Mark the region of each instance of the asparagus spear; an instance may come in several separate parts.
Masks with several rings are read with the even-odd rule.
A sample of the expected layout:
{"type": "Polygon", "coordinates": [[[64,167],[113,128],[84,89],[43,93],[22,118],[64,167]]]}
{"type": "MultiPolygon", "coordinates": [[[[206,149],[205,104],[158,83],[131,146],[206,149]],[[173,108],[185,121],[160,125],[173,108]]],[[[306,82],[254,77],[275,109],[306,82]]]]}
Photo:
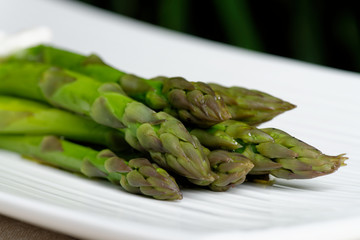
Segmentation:
{"type": "Polygon", "coordinates": [[[254,166],[250,159],[241,154],[235,152],[231,152],[222,150],[214,150],[209,153],[208,156],[212,169],[218,176],[214,182],[209,185],[210,189],[214,191],[225,191],[232,187],[242,184],[245,180],[247,175],[254,166]]]}
{"type": "Polygon", "coordinates": [[[263,92],[255,90],[252,90],[240,87],[224,87],[218,84],[210,83],[211,88],[218,94],[223,98],[231,114],[231,119],[237,120],[244,122],[250,125],[257,125],[264,122],[268,121],[272,119],[276,116],[284,112],[292,109],[296,107],[296,106],[290,103],[263,92]]]}
{"type": "Polygon", "coordinates": [[[230,118],[230,115],[223,101],[207,84],[199,82],[192,83],[180,77],[158,79],[151,81],[147,81],[144,79],[118,70],[106,64],[96,55],[85,56],[49,46],[39,45],[16,53],[8,58],[7,61],[18,61],[20,60],[41,62],[67,69],[87,75],[99,81],[106,82],[118,82],[129,96],[147,105],[151,108],[158,111],[162,110],[178,117],[182,120],[203,126],[209,126],[230,118]]]}
{"type": "Polygon", "coordinates": [[[134,149],[149,152],[153,160],[163,167],[170,169],[187,178],[197,180],[197,184],[207,185],[215,180],[210,170],[209,162],[202,150],[200,143],[192,137],[180,121],[163,112],[155,112],[146,106],[127,97],[116,83],[102,83],[78,73],[38,63],[2,63],[0,67],[0,93],[14,95],[48,102],[56,106],[91,117],[97,123],[121,130],[125,135],[125,139],[134,149]]]}
{"type": "Polygon", "coordinates": [[[67,141],[54,136],[22,136],[0,135],[0,148],[19,153],[24,155],[67,170],[81,173],[88,177],[94,177],[105,178],[115,184],[121,185],[128,192],[150,196],[156,199],[167,200],[173,200],[182,199],[182,195],[175,181],[164,169],[160,168],[155,164],[151,164],[146,158],[137,158],[127,161],[117,156],[109,150],[103,150],[99,152],[89,148],[73,143],[67,141]]]}
{"type": "Polygon", "coordinates": [[[104,145],[115,151],[121,151],[130,147],[124,139],[124,135],[123,133],[112,128],[100,125],[91,120],[66,111],[54,108],[46,104],[25,99],[21,99],[13,97],[0,95],[0,134],[41,135],[53,135],[64,136],[67,138],[72,140],[104,145]]]}
{"type": "Polygon", "coordinates": [[[207,127],[230,118],[242,121],[252,125],[256,125],[270,120],[276,116],[288,110],[295,108],[295,105],[275,97],[263,92],[239,87],[232,87],[228,88],[217,84],[206,84],[199,82],[189,82],[180,77],[169,78],[165,77],[158,77],[148,80],[136,76],[131,74],[127,74],[107,65],[96,55],[85,56],[49,46],[41,45],[23,50],[9,57],[6,61],[17,61],[21,60],[42,62],[76,71],[92,77],[100,81],[107,82],[118,82],[128,95],[156,110],[163,110],[179,118],[183,121],[189,122],[197,125],[200,127],[207,127]]]}
{"type": "Polygon", "coordinates": [[[242,154],[248,158],[254,163],[254,167],[249,174],[271,174],[276,177],[288,179],[303,179],[312,178],[332,173],[341,166],[345,165],[344,162],[347,158],[343,154],[336,156],[329,156],[322,153],[317,149],[291,136],[285,132],[274,128],[257,129],[244,123],[233,120],[229,120],[222,123],[215,125],[208,129],[195,129],[190,132],[197,137],[203,145],[212,148],[221,148],[234,151],[242,154]]]}
{"type": "MultiPolygon", "coordinates": [[[[63,110],[53,108],[45,104],[25,99],[0,95],[0,134],[35,135],[55,135],[64,137],[67,139],[93,143],[103,145],[119,151],[123,151],[127,147],[127,153],[129,148],[126,142],[124,142],[124,135],[115,129],[102,126],[90,120],[63,110]]],[[[218,150],[210,152],[207,148],[203,150],[208,157],[211,168],[214,173],[215,181],[209,185],[210,189],[217,191],[224,191],[243,182],[247,173],[254,167],[250,160],[238,153],[232,153],[225,151],[218,150]]],[[[196,181],[192,180],[193,184],[196,181]]]]}

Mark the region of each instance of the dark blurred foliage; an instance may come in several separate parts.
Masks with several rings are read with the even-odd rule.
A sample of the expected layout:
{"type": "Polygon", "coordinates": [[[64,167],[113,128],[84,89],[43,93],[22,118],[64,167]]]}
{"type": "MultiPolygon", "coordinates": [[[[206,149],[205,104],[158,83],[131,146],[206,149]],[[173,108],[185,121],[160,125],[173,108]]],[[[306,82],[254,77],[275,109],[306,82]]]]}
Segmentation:
{"type": "Polygon", "coordinates": [[[296,59],[337,68],[353,71],[360,72],[360,6],[359,1],[353,0],[332,1],[320,0],[274,0],[270,1],[258,0],[158,0],[78,0],[105,9],[146,22],[189,34],[254,50],[296,59]]]}

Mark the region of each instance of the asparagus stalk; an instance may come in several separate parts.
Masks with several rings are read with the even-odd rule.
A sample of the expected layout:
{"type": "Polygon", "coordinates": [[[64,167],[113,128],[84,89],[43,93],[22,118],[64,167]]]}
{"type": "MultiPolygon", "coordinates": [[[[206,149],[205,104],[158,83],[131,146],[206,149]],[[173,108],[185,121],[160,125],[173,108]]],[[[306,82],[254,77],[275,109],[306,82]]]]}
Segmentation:
{"type": "Polygon", "coordinates": [[[228,88],[217,84],[205,84],[201,82],[190,82],[180,77],[169,78],[165,77],[158,77],[148,80],[129,74],[120,71],[106,64],[96,55],[85,56],[49,46],[40,45],[35,47],[30,48],[20,51],[6,59],[6,61],[17,61],[21,60],[42,62],[79,72],[104,82],[118,82],[127,94],[131,97],[147,105],[153,109],[165,111],[186,122],[193,123],[200,127],[207,127],[230,118],[242,121],[252,125],[256,125],[270,120],[276,116],[284,112],[295,108],[295,105],[260,91],[237,87],[232,87],[228,88]]]}
{"type": "MultiPolygon", "coordinates": [[[[125,148],[129,151],[128,145],[124,140],[124,135],[115,129],[102,126],[90,120],[63,110],[53,108],[45,104],[25,99],[0,95],[0,134],[35,135],[55,135],[64,137],[67,139],[93,143],[99,144],[123,152],[125,148]]],[[[212,171],[214,172],[215,181],[209,185],[210,189],[217,191],[225,191],[230,188],[240,184],[244,181],[246,174],[250,171],[253,166],[250,160],[238,153],[232,153],[225,151],[218,150],[210,152],[207,148],[203,150],[208,157],[212,171]]],[[[193,184],[196,181],[192,180],[193,184]]]]}
{"type": "Polygon", "coordinates": [[[37,135],[51,135],[64,136],[69,139],[77,141],[86,142],[103,145],[115,151],[119,151],[131,148],[126,142],[123,133],[112,128],[100,125],[91,120],[66,111],[54,108],[46,104],[25,99],[21,99],[13,97],[0,95],[0,134],[37,135]]]}
{"type": "Polygon", "coordinates": [[[303,179],[312,178],[332,173],[341,166],[345,165],[344,162],[347,158],[343,154],[335,156],[327,156],[317,149],[291,136],[282,130],[271,128],[259,129],[234,120],[229,120],[222,123],[215,125],[208,129],[195,129],[190,132],[197,137],[203,145],[210,148],[231,150],[242,154],[254,163],[254,167],[249,174],[256,174],[260,175],[267,174],[271,174],[276,177],[287,179],[303,179]]]}
{"type": "Polygon", "coordinates": [[[59,138],[54,136],[42,136],[0,135],[0,148],[25,155],[66,170],[81,173],[88,177],[95,177],[107,179],[113,183],[121,186],[127,191],[131,193],[140,194],[163,200],[175,200],[182,199],[182,195],[175,181],[164,169],[160,168],[155,164],[151,164],[146,158],[136,158],[128,161],[117,156],[109,150],[103,150],[99,152],[94,150],[59,138]]]}
{"type": "Polygon", "coordinates": [[[0,67],[0,93],[14,95],[44,101],[56,106],[90,117],[97,123],[123,131],[127,143],[139,151],[149,152],[153,160],[163,167],[174,171],[180,175],[197,181],[199,185],[207,185],[215,180],[210,168],[209,162],[204,153],[200,144],[197,139],[192,137],[180,121],[163,112],[155,112],[141,103],[135,101],[125,95],[120,87],[114,83],[102,83],[78,73],[38,63],[2,63],[0,67]]]}
{"type": "Polygon", "coordinates": [[[45,63],[78,72],[91,77],[102,82],[118,82],[129,96],[147,105],[151,108],[158,111],[165,111],[174,115],[182,120],[203,126],[209,126],[230,118],[230,115],[223,101],[207,84],[199,82],[192,83],[180,77],[169,78],[165,78],[149,81],[131,74],[126,73],[116,69],[106,64],[96,55],[85,56],[49,46],[40,45],[19,52],[10,57],[5,61],[20,61],[18,60],[32,61],[45,63]]]}
{"type": "Polygon", "coordinates": [[[213,83],[209,83],[210,87],[218,94],[223,98],[231,114],[231,119],[241,121],[246,123],[250,125],[258,125],[264,122],[268,121],[272,119],[278,115],[284,112],[292,109],[296,107],[296,106],[288,102],[284,101],[269,94],[256,90],[252,90],[240,87],[226,87],[213,83]]]}

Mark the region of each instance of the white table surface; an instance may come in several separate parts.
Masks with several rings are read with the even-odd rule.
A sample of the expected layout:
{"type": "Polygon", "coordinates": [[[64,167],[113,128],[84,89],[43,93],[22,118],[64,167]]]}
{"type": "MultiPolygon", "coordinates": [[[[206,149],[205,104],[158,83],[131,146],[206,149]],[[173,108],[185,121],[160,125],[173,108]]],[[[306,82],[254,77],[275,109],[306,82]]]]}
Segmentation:
{"type": "MultiPolygon", "coordinates": [[[[227,85],[239,85],[264,91],[297,104],[297,108],[276,118],[263,126],[277,127],[317,147],[329,155],[347,153],[350,158],[348,165],[332,175],[319,179],[307,180],[303,183],[296,182],[289,187],[312,185],[316,191],[318,186],[329,186],[343,180],[343,190],[338,189],[340,195],[338,205],[331,198],[327,206],[333,213],[324,216],[327,220],[311,214],[311,203],[308,210],[305,202],[302,211],[309,211],[307,216],[297,226],[281,222],[269,223],[269,228],[265,231],[244,231],[240,229],[229,232],[215,231],[210,234],[187,231],[186,227],[173,227],[165,231],[175,233],[173,239],[184,239],[192,236],[214,239],[218,238],[237,239],[242,236],[251,239],[267,236],[271,239],[275,235],[281,240],[291,233],[294,239],[320,239],[326,233],[327,239],[360,239],[360,207],[352,211],[351,204],[360,203],[354,196],[360,196],[360,182],[356,177],[360,168],[360,110],[360,74],[308,64],[287,59],[249,51],[184,35],[141,23],[81,4],[63,0],[0,0],[0,31],[11,34],[22,30],[40,26],[47,26],[54,32],[53,40],[54,44],[86,54],[95,52],[109,63],[121,69],[146,77],[161,75],[175,76],[180,75],[192,81],[217,82],[227,85]],[[303,232],[311,232],[310,237],[303,232]],[[346,193],[351,197],[346,199],[346,193]]],[[[0,206],[0,213],[70,234],[77,237],[94,238],[104,236],[95,234],[90,229],[86,230],[90,225],[82,224],[77,228],[63,225],[67,218],[59,213],[59,221],[62,225],[48,224],[35,216],[36,212],[23,207],[24,214],[0,206]]],[[[283,216],[288,220],[293,216],[291,206],[284,202],[285,211],[276,217],[283,216]]],[[[192,191],[184,194],[181,207],[187,207],[186,197],[197,199],[192,191]]],[[[146,235],[142,233],[127,233],[129,238],[140,239],[146,235]]],[[[269,194],[269,207],[277,208],[272,201],[280,199],[269,194]]],[[[108,239],[114,239],[115,232],[109,232],[108,239]]],[[[148,238],[157,239],[162,234],[157,233],[148,238]]],[[[205,201],[200,196],[197,201],[205,201]]],[[[0,201],[3,196],[0,189],[0,201]]],[[[236,189],[230,194],[237,194],[236,189]]],[[[104,226],[99,227],[104,230],[104,226]]]]}

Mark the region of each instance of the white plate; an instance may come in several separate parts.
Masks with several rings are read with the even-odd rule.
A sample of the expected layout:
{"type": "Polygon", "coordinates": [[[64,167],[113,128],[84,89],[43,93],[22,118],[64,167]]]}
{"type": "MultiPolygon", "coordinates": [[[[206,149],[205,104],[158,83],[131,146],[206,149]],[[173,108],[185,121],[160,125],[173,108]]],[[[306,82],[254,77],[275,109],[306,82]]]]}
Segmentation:
{"type": "Polygon", "coordinates": [[[42,43],[49,43],[51,39],[51,30],[46,27],[38,27],[36,28],[28,29],[15,34],[7,35],[0,30],[0,56],[4,56],[20,49],[28,47],[35,46],[42,43]]]}
{"type": "Polygon", "coordinates": [[[360,78],[359,74],[325,68],[247,51],[177,34],[70,2],[64,1],[28,0],[0,1],[0,29],[11,32],[34,26],[46,24],[53,30],[55,44],[85,53],[95,51],[110,63],[125,70],[147,77],[159,74],[184,76],[193,81],[211,81],[229,85],[240,85],[265,91],[288,100],[298,105],[296,109],[282,115],[263,126],[280,128],[317,147],[327,154],[347,153],[350,158],[346,167],[331,175],[309,180],[277,181],[274,186],[246,184],[224,193],[216,193],[205,190],[184,190],[184,200],[175,202],[158,201],[126,193],[109,184],[88,180],[75,175],[28,161],[8,152],[0,151],[0,213],[81,238],[94,239],[257,239],[265,237],[269,239],[324,239],[360,239],[360,177],[360,155],[359,104],[360,78]],[[64,25],[64,15],[69,23],[64,25]]]}

